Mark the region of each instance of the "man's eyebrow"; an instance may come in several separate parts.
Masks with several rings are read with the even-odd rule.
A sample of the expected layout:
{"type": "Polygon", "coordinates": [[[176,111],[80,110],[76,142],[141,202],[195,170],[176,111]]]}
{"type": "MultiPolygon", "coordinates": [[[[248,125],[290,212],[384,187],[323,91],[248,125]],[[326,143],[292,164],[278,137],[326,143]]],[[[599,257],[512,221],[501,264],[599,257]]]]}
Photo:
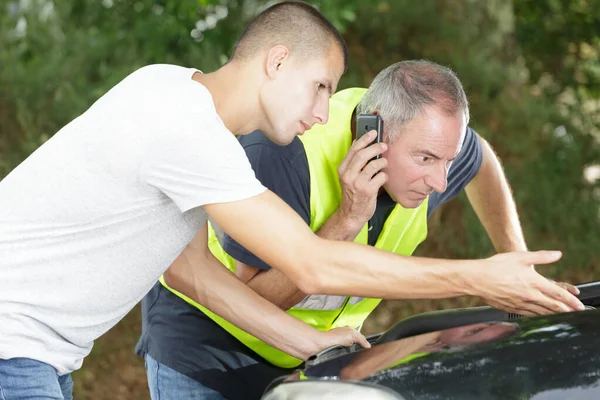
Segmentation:
{"type": "MultiPolygon", "coordinates": [[[[437,160],[441,160],[443,158],[435,154],[428,150],[421,150],[420,153],[428,156],[437,160]]],[[[452,162],[459,156],[457,155],[451,159],[447,160],[450,162],[452,162]]]]}
{"type": "Polygon", "coordinates": [[[333,89],[332,85],[331,80],[326,80],[326,85],[329,92],[330,97],[332,94],[333,96],[333,89]]]}
{"type": "Polygon", "coordinates": [[[423,155],[424,154],[437,160],[440,160],[441,158],[441,157],[435,154],[428,150],[422,150],[420,151],[423,155]]]}

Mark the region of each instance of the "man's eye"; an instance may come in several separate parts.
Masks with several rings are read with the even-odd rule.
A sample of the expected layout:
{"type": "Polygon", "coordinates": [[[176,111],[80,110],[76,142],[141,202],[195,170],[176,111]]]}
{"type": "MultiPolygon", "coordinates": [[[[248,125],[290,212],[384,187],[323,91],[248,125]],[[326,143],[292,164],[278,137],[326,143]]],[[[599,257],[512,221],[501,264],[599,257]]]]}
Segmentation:
{"type": "Polygon", "coordinates": [[[420,156],[420,160],[424,163],[426,163],[430,161],[431,159],[431,157],[424,156],[420,156]]]}
{"type": "Polygon", "coordinates": [[[317,83],[317,89],[320,90],[324,89],[327,87],[322,83],[317,83]]]}

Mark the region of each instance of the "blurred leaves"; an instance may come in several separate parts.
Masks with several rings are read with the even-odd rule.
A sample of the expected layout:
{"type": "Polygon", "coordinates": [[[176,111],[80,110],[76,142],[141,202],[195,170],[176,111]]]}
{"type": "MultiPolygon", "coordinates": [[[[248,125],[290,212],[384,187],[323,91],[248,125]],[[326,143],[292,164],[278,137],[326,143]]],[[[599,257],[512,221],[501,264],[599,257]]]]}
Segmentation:
{"type": "Polygon", "coordinates": [[[553,79],[546,89],[556,95],[561,94],[567,87],[597,98],[600,93],[600,69],[598,47],[600,43],[600,0],[549,0],[545,1],[521,0],[514,3],[517,22],[516,35],[520,43],[533,82],[539,82],[545,75],[553,79]]]}

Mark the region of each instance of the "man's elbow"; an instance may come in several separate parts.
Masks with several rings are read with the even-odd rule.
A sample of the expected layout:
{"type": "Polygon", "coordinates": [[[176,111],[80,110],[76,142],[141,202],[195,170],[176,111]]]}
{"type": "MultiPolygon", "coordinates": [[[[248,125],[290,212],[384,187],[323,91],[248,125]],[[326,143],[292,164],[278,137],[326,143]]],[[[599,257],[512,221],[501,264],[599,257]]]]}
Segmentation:
{"type": "Polygon", "coordinates": [[[284,272],[288,279],[292,281],[299,290],[308,295],[315,294],[326,294],[329,284],[331,274],[326,271],[327,265],[331,265],[331,247],[326,245],[327,241],[311,234],[310,241],[304,246],[298,246],[296,254],[289,257],[287,261],[293,261],[284,272]]]}
{"type": "Polygon", "coordinates": [[[166,284],[170,287],[176,287],[178,282],[178,277],[174,269],[168,268],[163,274],[163,279],[166,284]]]}
{"type": "Polygon", "coordinates": [[[317,261],[317,257],[312,257],[307,260],[305,259],[301,267],[294,270],[294,272],[300,272],[292,274],[295,276],[288,276],[301,292],[307,295],[320,294],[328,294],[331,288],[330,281],[330,274],[326,270],[326,263],[317,261]]]}
{"type": "Polygon", "coordinates": [[[185,281],[187,280],[178,269],[174,267],[167,269],[163,274],[163,279],[166,285],[171,288],[180,292],[185,293],[189,290],[190,283],[185,281]]]}
{"type": "Polygon", "coordinates": [[[306,273],[296,278],[294,282],[298,288],[301,292],[307,295],[320,294],[324,293],[324,288],[320,274],[306,273]]]}

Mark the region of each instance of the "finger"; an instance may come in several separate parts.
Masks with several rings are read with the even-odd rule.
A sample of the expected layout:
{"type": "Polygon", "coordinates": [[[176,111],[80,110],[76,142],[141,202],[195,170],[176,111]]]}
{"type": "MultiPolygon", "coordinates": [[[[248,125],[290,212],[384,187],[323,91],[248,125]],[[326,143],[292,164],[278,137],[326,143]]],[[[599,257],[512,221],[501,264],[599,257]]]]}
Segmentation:
{"type": "Polygon", "coordinates": [[[367,181],[370,181],[372,177],[385,167],[387,167],[388,161],[384,158],[379,158],[381,159],[370,160],[361,172],[361,175],[364,175],[367,179],[367,181]]]}
{"type": "Polygon", "coordinates": [[[568,311],[578,311],[586,309],[581,301],[566,289],[546,279],[541,288],[540,288],[543,294],[548,298],[560,303],[568,308],[568,311]]]}
{"type": "Polygon", "coordinates": [[[374,176],[384,168],[386,167],[388,163],[386,159],[381,158],[369,162],[359,174],[355,181],[358,186],[363,187],[371,187],[370,183],[374,176]]]}
{"type": "Polygon", "coordinates": [[[555,284],[570,292],[572,294],[576,296],[580,294],[580,290],[575,286],[569,283],[565,282],[555,282],[553,281],[555,284]]]}
{"type": "Polygon", "coordinates": [[[377,131],[375,130],[370,130],[360,138],[355,141],[355,145],[356,143],[360,148],[364,148],[368,146],[377,136],[377,131]]]}
{"type": "Polygon", "coordinates": [[[388,179],[388,175],[387,174],[383,172],[379,172],[371,179],[370,184],[373,191],[377,191],[386,183],[388,179]]]}
{"type": "Polygon", "coordinates": [[[357,152],[365,148],[376,138],[377,134],[378,133],[374,130],[368,132],[359,139],[354,141],[339,167],[340,171],[345,171],[357,152]]]}
{"type": "Polygon", "coordinates": [[[548,298],[538,291],[535,295],[530,296],[530,300],[525,301],[509,306],[513,311],[514,313],[524,315],[547,315],[562,312],[572,311],[563,304],[548,298]]]}
{"type": "Polygon", "coordinates": [[[366,348],[371,348],[371,345],[366,338],[366,337],[359,332],[355,330],[355,334],[354,343],[356,343],[360,345],[361,347],[366,348]]]}
{"type": "Polygon", "coordinates": [[[380,155],[386,151],[387,147],[386,143],[377,143],[360,150],[356,154],[350,162],[348,166],[348,172],[354,176],[358,175],[365,167],[367,163],[378,155],[380,155]]]}
{"type": "Polygon", "coordinates": [[[557,313],[561,313],[570,312],[574,310],[566,304],[562,302],[546,296],[541,295],[537,297],[529,304],[533,306],[534,305],[544,310],[543,312],[539,312],[539,315],[545,315],[557,313]]]}
{"type": "Polygon", "coordinates": [[[540,250],[542,251],[528,252],[523,252],[523,259],[526,264],[549,264],[558,261],[562,256],[562,252],[558,251],[552,251],[540,250]]]}

